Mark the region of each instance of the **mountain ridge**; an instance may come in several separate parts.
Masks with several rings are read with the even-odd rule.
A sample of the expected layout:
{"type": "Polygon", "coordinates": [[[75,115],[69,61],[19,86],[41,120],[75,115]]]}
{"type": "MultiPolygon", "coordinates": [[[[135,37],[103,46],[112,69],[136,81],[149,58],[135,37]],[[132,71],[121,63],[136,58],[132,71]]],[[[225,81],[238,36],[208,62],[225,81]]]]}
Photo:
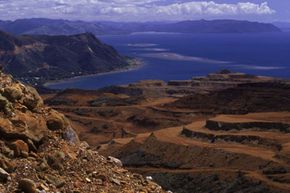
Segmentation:
{"type": "Polygon", "coordinates": [[[59,20],[40,18],[35,18],[33,19],[23,19],[12,21],[0,21],[0,29],[4,30],[17,35],[26,34],[35,34],[58,35],[69,35],[87,32],[93,33],[96,35],[108,35],[127,34],[139,32],[146,32],[150,31],[163,32],[190,33],[248,33],[271,32],[282,32],[279,28],[269,23],[264,23],[248,21],[232,20],[227,19],[221,20],[193,20],[174,22],[146,22],[142,23],[134,22],[108,22],[102,21],[98,22],[59,20]]]}

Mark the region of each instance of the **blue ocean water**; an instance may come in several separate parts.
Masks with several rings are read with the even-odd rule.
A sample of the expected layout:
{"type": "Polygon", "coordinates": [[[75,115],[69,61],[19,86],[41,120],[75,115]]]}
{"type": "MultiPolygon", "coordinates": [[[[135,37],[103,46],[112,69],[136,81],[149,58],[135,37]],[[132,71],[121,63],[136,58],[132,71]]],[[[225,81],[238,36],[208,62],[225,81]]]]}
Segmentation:
{"type": "Polygon", "coordinates": [[[199,76],[218,71],[222,69],[228,69],[233,71],[244,72],[251,74],[290,78],[290,33],[283,33],[240,34],[179,34],[157,33],[110,36],[103,36],[99,37],[102,41],[115,47],[121,54],[139,58],[143,60],[145,64],[144,66],[135,70],[124,72],[75,78],[70,80],[61,81],[53,84],[49,84],[49,88],[61,89],[70,88],[95,89],[111,85],[120,85],[147,79],[172,80],[176,80],[189,79],[194,76],[199,76]]]}

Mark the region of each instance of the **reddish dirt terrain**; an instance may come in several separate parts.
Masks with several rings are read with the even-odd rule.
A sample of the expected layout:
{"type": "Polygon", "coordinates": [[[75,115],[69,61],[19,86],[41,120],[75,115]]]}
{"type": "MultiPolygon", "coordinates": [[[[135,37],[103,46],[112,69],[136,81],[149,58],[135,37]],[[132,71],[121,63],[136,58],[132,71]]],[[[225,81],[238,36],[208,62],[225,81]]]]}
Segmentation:
{"type": "Polygon", "coordinates": [[[134,84],[117,87],[111,87],[95,91],[69,90],[54,94],[44,96],[47,104],[65,114],[71,120],[81,139],[86,141],[104,155],[111,155],[121,159],[124,165],[132,171],[151,176],[162,186],[175,192],[182,193],[233,192],[250,193],[261,192],[290,192],[290,85],[288,81],[275,79],[267,77],[259,77],[224,71],[219,73],[184,81],[171,81],[167,83],[160,81],[144,81],[134,84]]]}

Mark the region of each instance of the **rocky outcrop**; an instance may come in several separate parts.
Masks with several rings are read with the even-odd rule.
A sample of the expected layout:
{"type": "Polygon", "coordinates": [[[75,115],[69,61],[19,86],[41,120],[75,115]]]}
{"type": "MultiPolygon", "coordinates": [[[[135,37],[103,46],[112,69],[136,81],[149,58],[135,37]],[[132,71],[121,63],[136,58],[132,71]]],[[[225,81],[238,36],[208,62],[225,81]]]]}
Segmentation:
{"type": "Polygon", "coordinates": [[[223,142],[228,143],[235,143],[249,145],[256,146],[260,146],[264,147],[271,148],[278,151],[282,149],[282,145],[277,141],[263,138],[258,136],[252,135],[243,135],[223,134],[216,134],[201,132],[195,131],[185,128],[184,127],[180,135],[193,139],[198,139],[207,141],[211,143],[223,142]]]}
{"type": "Polygon", "coordinates": [[[43,192],[90,192],[94,193],[103,192],[164,192],[161,187],[150,180],[145,179],[141,175],[133,174],[122,168],[122,162],[114,157],[105,158],[94,151],[84,142],[80,142],[69,121],[63,115],[52,109],[44,105],[42,99],[34,89],[14,80],[11,76],[0,73],[0,97],[1,101],[0,114],[0,192],[26,192],[30,193],[43,192]]]}
{"type": "Polygon", "coordinates": [[[214,90],[210,92],[206,93],[197,93],[185,96],[174,102],[170,104],[165,105],[166,107],[170,107],[195,110],[201,113],[222,114],[245,114],[253,112],[262,112],[285,111],[290,111],[290,87],[288,81],[287,83],[282,81],[275,80],[273,81],[263,82],[259,82],[240,84],[232,88],[228,88],[225,86],[226,89],[218,90],[214,90]]]}
{"type": "Polygon", "coordinates": [[[290,124],[287,124],[279,122],[254,121],[244,122],[231,122],[221,121],[213,119],[214,120],[208,120],[206,121],[206,125],[205,127],[212,130],[221,130],[225,131],[234,130],[251,129],[256,130],[263,130],[265,131],[270,130],[274,130],[282,132],[289,133],[290,124]]]}

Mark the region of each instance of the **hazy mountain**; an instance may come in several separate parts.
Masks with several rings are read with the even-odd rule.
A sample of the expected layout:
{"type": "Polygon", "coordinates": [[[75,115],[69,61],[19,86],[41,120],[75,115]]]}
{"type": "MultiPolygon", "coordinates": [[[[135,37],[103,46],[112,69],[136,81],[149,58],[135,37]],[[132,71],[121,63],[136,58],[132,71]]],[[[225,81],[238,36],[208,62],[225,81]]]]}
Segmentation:
{"type": "Polygon", "coordinates": [[[273,24],[278,27],[283,31],[290,31],[290,23],[288,22],[277,22],[273,23],[273,24]]]}
{"type": "Polygon", "coordinates": [[[41,19],[22,19],[14,21],[0,21],[0,28],[5,31],[15,34],[34,34],[57,35],[67,35],[78,34],[88,32],[92,32],[100,34],[104,33],[104,29],[101,28],[103,27],[97,24],[80,21],[57,20],[48,19],[44,19],[40,18],[41,19]]]}
{"type": "Polygon", "coordinates": [[[270,32],[278,32],[281,30],[275,26],[271,24],[262,23],[256,22],[243,21],[231,20],[215,20],[213,21],[201,20],[199,21],[184,21],[176,23],[170,24],[166,24],[162,26],[161,27],[160,31],[178,32],[187,33],[249,33],[270,32]]]}
{"type": "Polygon", "coordinates": [[[160,32],[192,33],[247,33],[270,32],[278,32],[281,30],[272,24],[245,21],[229,20],[215,20],[209,21],[205,20],[174,22],[154,22],[138,23],[134,22],[130,23],[116,22],[95,22],[73,21],[63,20],[41,19],[20,19],[22,20],[10,21],[0,21],[0,29],[15,34],[35,34],[58,35],[69,35],[87,32],[93,33],[97,35],[112,34],[127,34],[137,32],[147,32],[151,31],[160,32]]]}
{"type": "Polygon", "coordinates": [[[3,66],[5,71],[12,74],[17,77],[25,77],[29,78],[37,76],[46,79],[56,79],[75,76],[76,75],[89,74],[110,71],[124,67],[128,65],[127,58],[119,55],[115,49],[99,41],[93,34],[89,33],[67,36],[49,36],[45,35],[37,36],[28,35],[16,37],[4,32],[0,32],[0,62],[3,66]]]}

